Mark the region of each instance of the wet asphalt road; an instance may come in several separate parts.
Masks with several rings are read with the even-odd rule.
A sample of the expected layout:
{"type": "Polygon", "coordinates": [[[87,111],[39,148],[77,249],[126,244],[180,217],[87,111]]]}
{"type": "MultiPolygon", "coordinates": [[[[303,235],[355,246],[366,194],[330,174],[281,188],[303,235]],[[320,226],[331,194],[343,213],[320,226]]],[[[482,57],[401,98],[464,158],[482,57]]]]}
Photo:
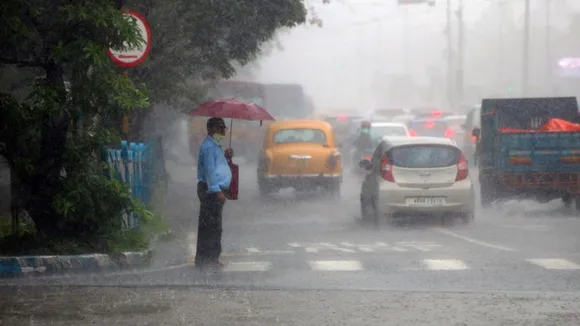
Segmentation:
{"type": "Polygon", "coordinates": [[[197,201],[195,197],[195,176],[189,167],[173,172],[175,183],[171,186],[167,212],[175,233],[173,241],[161,244],[151,267],[146,270],[96,274],[0,280],[1,284],[146,285],[199,285],[228,287],[286,289],[379,290],[414,291],[496,291],[500,292],[521,291],[580,291],[580,217],[562,207],[559,201],[543,204],[531,202],[510,202],[486,211],[479,211],[473,224],[465,225],[458,221],[443,225],[437,220],[412,220],[395,227],[384,224],[378,229],[364,227],[357,223],[359,182],[351,175],[346,176],[340,200],[317,193],[296,193],[286,190],[270,198],[260,198],[256,190],[254,166],[242,165],[241,200],[228,202],[224,212],[223,258],[227,268],[219,273],[200,273],[187,262],[195,248],[195,224],[197,217],[197,201]]]}

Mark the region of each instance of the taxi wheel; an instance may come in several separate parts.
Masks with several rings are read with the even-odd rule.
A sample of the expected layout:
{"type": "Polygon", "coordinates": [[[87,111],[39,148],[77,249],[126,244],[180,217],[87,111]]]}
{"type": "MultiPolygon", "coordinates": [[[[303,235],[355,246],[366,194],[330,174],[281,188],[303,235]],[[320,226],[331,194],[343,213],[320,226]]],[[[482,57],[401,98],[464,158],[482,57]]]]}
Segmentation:
{"type": "Polygon", "coordinates": [[[273,189],[265,184],[259,180],[258,179],[258,184],[259,192],[261,196],[267,196],[274,191],[273,190],[273,189]]]}
{"type": "Polygon", "coordinates": [[[340,182],[334,182],[328,185],[327,185],[326,189],[332,196],[336,197],[340,197],[340,194],[341,186],[340,182]]]}

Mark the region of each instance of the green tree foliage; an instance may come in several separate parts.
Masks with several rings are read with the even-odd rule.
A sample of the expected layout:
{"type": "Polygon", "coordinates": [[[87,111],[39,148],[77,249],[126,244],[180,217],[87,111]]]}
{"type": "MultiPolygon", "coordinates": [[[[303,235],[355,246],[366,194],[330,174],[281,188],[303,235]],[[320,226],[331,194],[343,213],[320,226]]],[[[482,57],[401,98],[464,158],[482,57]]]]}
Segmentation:
{"type": "Polygon", "coordinates": [[[44,239],[82,239],[90,249],[101,249],[107,238],[118,237],[121,227],[120,211],[135,211],[145,217],[150,216],[131,196],[125,185],[102,175],[104,167],[98,159],[102,146],[119,141],[116,131],[123,115],[137,111],[146,112],[150,102],[160,103],[198,95],[197,86],[204,81],[233,76],[236,67],[246,65],[259,55],[261,46],[270,40],[279,27],[292,27],[306,21],[306,9],[302,0],[258,0],[249,2],[241,0],[128,0],[123,7],[141,12],[148,20],[152,30],[153,48],[147,61],[124,76],[124,70],[113,65],[106,54],[107,47],[122,48],[124,40],[131,47],[141,42],[134,23],[126,20],[113,0],[29,0],[2,0],[0,4],[0,13],[3,22],[0,26],[0,153],[6,157],[12,171],[13,181],[17,181],[15,208],[26,211],[34,222],[39,236],[44,239]]]}
{"type": "MultiPolygon", "coordinates": [[[[151,103],[168,103],[174,108],[180,110],[191,110],[204,96],[204,90],[201,86],[211,81],[230,78],[235,75],[236,70],[251,63],[264,51],[272,48],[271,40],[279,28],[290,28],[306,22],[307,10],[302,0],[259,0],[255,1],[235,0],[210,1],[204,0],[127,0],[125,7],[139,12],[145,16],[151,25],[152,33],[152,49],[148,60],[141,66],[130,70],[130,75],[148,86],[151,103]]],[[[148,110],[142,110],[132,116],[131,125],[132,137],[137,138],[148,110]]]]}
{"type": "Polygon", "coordinates": [[[260,54],[261,46],[271,40],[276,30],[285,27],[292,27],[305,22],[306,9],[301,0],[259,0],[255,1],[233,0],[212,1],[202,0],[131,0],[126,3],[126,7],[140,12],[146,16],[152,27],[153,46],[149,60],[142,66],[135,69],[129,73],[148,84],[152,103],[170,101],[180,96],[187,96],[190,92],[188,81],[204,81],[222,78],[228,78],[234,75],[236,66],[248,64],[260,54]]]}
{"type": "Polygon", "coordinates": [[[18,186],[15,195],[20,209],[26,211],[34,222],[39,236],[45,239],[73,238],[86,240],[87,244],[104,243],[107,237],[122,230],[120,212],[124,210],[139,210],[140,214],[146,215],[139,204],[133,199],[125,185],[104,176],[103,166],[98,159],[102,147],[116,139],[114,132],[103,123],[106,118],[120,119],[124,113],[149,105],[144,86],[136,85],[113,67],[105,51],[109,46],[120,48],[125,40],[132,47],[142,41],[136,32],[135,22],[127,21],[111,0],[62,1],[52,0],[5,0],[0,3],[0,12],[3,22],[0,26],[0,68],[4,74],[15,74],[14,69],[21,69],[23,78],[0,88],[0,154],[6,157],[18,186]],[[22,86],[28,86],[24,92],[22,86]]]}

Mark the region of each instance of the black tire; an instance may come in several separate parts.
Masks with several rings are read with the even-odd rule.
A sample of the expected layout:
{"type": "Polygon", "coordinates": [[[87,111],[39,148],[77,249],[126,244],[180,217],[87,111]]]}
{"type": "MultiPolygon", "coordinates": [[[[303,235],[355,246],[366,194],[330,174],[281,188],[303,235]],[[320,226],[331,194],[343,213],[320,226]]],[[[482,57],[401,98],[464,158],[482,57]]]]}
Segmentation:
{"type": "Polygon", "coordinates": [[[577,213],[580,213],[580,196],[576,196],[574,201],[575,203],[575,209],[577,213]]]}
{"type": "Polygon", "coordinates": [[[258,181],[258,185],[260,196],[264,197],[270,195],[273,191],[273,189],[266,184],[263,180],[259,179],[258,181]]]}
{"type": "Polygon", "coordinates": [[[340,198],[341,188],[341,182],[338,180],[334,180],[336,181],[333,181],[325,187],[326,191],[334,198],[340,198]]]}
{"type": "Polygon", "coordinates": [[[494,187],[492,182],[484,180],[480,180],[480,197],[481,205],[483,208],[487,208],[491,206],[495,199],[495,187],[494,187]]]}
{"type": "Polygon", "coordinates": [[[468,213],[464,213],[461,217],[462,222],[465,224],[470,224],[474,221],[475,217],[475,216],[474,212],[470,212],[468,213]]]}
{"type": "Polygon", "coordinates": [[[572,204],[572,203],[574,199],[571,194],[564,194],[562,197],[562,202],[564,207],[568,209],[571,208],[572,204]]]}

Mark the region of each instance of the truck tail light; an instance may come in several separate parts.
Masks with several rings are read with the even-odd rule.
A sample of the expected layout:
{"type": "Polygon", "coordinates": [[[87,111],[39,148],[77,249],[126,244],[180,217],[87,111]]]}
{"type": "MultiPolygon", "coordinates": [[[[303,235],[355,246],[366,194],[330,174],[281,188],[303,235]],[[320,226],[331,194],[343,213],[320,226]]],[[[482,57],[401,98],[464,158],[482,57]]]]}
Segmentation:
{"type": "Polygon", "coordinates": [[[457,173],[455,182],[456,181],[460,181],[466,179],[468,176],[468,163],[464,155],[462,153],[460,159],[457,165],[457,173]]]}
{"type": "Polygon", "coordinates": [[[388,158],[386,154],[382,157],[380,166],[381,170],[381,175],[384,180],[391,182],[395,182],[394,177],[392,171],[392,164],[388,158]]]}

